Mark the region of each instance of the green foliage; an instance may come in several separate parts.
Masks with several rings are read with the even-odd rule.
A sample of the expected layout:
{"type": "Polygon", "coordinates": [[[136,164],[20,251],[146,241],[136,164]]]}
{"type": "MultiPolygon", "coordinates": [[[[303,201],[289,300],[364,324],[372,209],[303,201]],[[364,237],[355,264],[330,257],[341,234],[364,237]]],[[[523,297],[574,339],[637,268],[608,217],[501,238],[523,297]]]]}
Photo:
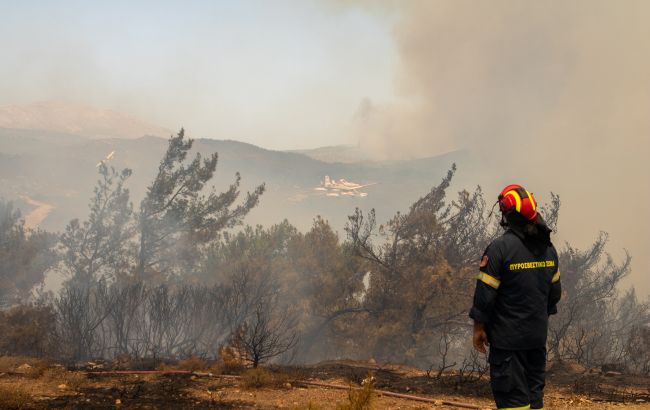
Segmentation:
{"type": "Polygon", "coordinates": [[[260,195],[264,192],[264,185],[258,186],[252,193],[248,193],[242,204],[233,205],[239,196],[240,174],[236,175],[235,180],[225,192],[217,193],[212,189],[207,194],[203,192],[206,185],[212,178],[216,168],[218,156],[216,152],[204,160],[198,152],[192,162],[186,163],[185,159],[193,144],[193,140],[185,138],[182,128],[177,136],[170,138],[168,148],[161,161],[156,175],[141,203],[138,217],[139,239],[137,274],[140,279],[159,280],[181,271],[192,272],[200,258],[201,246],[215,240],[222,230],[238,225],[249,211],[258,204],[260,195]]]}
{"type": "Polygon", "coordinates": [[[239,197],[240,175],[236,175],[235,180],[225,192],[218,193],[208,185],[216,169],[217,153],[204,160],[198,152],[192,161],[187,162],[186,158],[194,142],[186,138],[182,129],[177,136],[170,138],[168,148],[161,161],[156,176],[148,188],[138,212],[134,213],[125,184],[132,172],[128,168],[120,172],[101,163],[99,169],[100,177],[91,200],[89,218],[82,222],[77,219],[70,221],[60,239],[66,275],[74,286],[89,286],[101,280],[119,281],[145,280],[151,283],[163,283],[173,275],[194,273],[203,260],[205,247],[216,240],[224,229],[231,228],[239,224],[250,210],[258,204],[260,195],[264,192],[264,185],[260,185],[239,204],[235,203],[239,197]]]}
{"type": "Polygon", "coordinates": [[[0,199],[0,308],[26,300],[30,295],[35,286],[42,284],[46,271],[56,263],[56,256],[53,250],[56,240],[56,236],[41,230],[31,230],[26,228],[18,210],[14,209],[12,202],[6,202],[0,199]]]}
{"type": "Polygon", "coordinates": [[[129,200],[129,190],[125,188],[125,182],[131,174],[131,170],[125,169],[119,173],[113,167],[109,168],[102,162],[99,168],[100,178],[94,190],[94,195],[90,204],[90,213],[88,219],[82,223],[77,219],[70,221],[60,239],[63,250],[63,260],[66,270],[67,277],[77,286],[89,286],[99,280],[114,280],[128,275],[132,264],[132,254],[129,241],[133,235],[132,216],[132,205],[129,200]]]}

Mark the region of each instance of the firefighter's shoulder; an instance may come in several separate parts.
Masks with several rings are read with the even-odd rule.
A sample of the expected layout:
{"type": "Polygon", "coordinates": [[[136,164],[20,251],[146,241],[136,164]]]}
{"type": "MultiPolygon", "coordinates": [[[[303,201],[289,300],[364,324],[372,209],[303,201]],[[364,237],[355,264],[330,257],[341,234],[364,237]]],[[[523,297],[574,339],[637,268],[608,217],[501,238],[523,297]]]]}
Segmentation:
{"type": "Polygon", "coordinates": [[[489,254],[499,253],[508,246],[509,238],[508,239],[504,233],[498,237],[492,240],[487,246],[484,252],[485,255],[491,255],[489,254]]]}

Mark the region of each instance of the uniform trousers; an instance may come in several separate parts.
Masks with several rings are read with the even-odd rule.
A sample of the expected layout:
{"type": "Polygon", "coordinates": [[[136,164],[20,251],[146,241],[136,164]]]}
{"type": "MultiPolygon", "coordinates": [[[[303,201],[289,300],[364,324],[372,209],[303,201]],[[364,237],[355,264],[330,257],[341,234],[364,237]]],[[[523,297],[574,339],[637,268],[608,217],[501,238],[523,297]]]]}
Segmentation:
{"type": "Polygon", "coordinates": [[[542,348],[523,350],[507,350],[490,347],[489,357],[491,384],[494,398],[498,409],[543,409],[543,390],[545,385],[546,349],[542,348]]]}

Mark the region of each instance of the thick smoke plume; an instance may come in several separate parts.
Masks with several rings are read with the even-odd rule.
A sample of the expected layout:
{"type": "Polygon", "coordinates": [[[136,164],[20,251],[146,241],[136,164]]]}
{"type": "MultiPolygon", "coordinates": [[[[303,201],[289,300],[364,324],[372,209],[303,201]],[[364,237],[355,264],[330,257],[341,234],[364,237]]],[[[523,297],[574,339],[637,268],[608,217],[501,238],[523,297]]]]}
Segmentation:
{"type": "Polygon", "coordinates": [[[611,232],[614,246],[628,248],[634,257],[634,278],[642,291],[650,292],[650,286],[640,270],[650,263],[646,254],[650,245],[647,214],[650,197],[647,187],[650,126],[650,3],[643,1],[610,2],[606,1],[539,2],[527,1],[474,2],[475,1],[420,1],[393,3],[399,16],[393,33],[401,60],[396,85],[399,102],[363,101],[356,116],[360,145],[380,158],[393,159],[433,155],[456,149],[468,149],[475,153],[470,173],[480,175],[479,180],[490,192],[511,181],[529,185],[540,194],[555,191],[561,195],[565,211],[561,225],[565,237],[585,241],[600,229],[611,232]]]}

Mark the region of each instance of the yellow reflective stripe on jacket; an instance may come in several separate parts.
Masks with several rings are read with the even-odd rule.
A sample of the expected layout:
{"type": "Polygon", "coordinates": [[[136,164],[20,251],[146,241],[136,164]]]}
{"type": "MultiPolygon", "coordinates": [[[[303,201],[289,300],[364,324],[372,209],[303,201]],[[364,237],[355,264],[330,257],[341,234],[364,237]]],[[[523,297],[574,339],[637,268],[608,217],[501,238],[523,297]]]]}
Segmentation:
{"type": "Polygon", "coordinates": [[[500,282],[499,280],[484,272],[480,272],[478,276],[477,275],[477,279],[481,281],[495,289],[496,289],[500,286],[500,282]]]}
{"type": "Polygon", "coordinates": [[[504,408],[500,408],[497,410],[525,410],[530,409],[530,405],[525,405],[527,406],[516,407],[504,408]]]}
{"type": "Polygon", "coordinates": [[[558,270],[554,275],[552,278],[551,284],[552,283],[554,283],[560,280],[560,271],[558,268],[558,270]]]}

